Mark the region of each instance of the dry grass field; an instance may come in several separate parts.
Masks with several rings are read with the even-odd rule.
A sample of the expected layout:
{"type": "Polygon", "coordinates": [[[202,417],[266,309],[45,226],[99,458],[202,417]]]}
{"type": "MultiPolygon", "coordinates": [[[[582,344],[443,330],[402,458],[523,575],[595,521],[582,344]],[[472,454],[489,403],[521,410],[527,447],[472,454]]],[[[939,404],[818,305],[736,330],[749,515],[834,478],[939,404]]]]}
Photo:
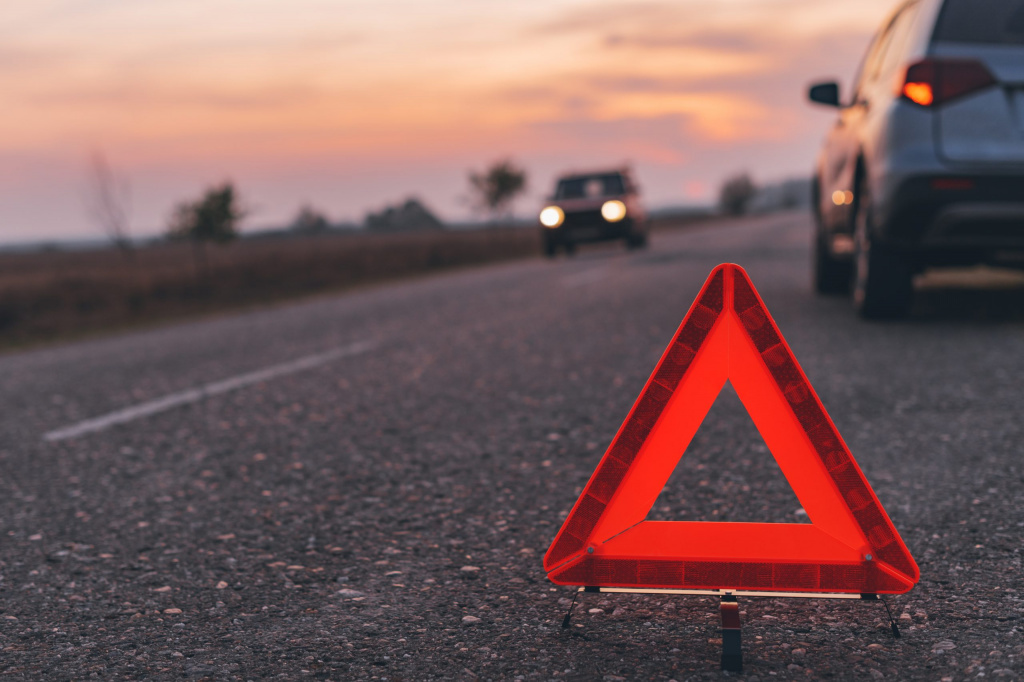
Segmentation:
{"type": "MultiPolygon", "coordinates": [[[[288,236],[246,239],[222,246],[211,245],[206,248],[205,267],[201,267],[188,243],[166,243],[140,248],[130,257],[114,249],[85,251],[50,251],[0,254],[0,347],[17,347],[226,310],[232,310],[447,269],[535,256],[541,252],[537,230],[518,227],[496,227],[484,229],[394,234],[325,234],[313,236],[288,236]]],[[[656,228],[669,228],[690,222],[694,219],[661,220],[656,228]]]]}

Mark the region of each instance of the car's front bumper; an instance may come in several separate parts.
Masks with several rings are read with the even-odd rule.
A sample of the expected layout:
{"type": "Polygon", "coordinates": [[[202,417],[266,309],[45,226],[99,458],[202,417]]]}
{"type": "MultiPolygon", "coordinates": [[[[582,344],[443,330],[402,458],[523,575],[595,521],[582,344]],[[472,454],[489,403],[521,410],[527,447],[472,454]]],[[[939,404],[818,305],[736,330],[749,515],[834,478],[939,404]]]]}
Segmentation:
{"type": "Polygon", "coordinates": [[[566,212],[563,223],[556,228],[543,228],[546,237],[559,243],[581,243],[623,239],[634,233],[635,224],[633,219],[628,216],[623,220],[612,223],[604,219],[599,210],[566,212]]]}

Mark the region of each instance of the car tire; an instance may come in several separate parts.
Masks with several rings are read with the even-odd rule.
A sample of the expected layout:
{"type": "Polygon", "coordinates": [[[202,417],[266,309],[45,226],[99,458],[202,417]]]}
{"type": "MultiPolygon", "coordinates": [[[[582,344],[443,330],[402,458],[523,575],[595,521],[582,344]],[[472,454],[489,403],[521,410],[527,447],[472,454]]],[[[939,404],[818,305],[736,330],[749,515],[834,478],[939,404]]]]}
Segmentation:
{"type": "Polygon", "coordinates": [[[913,273],[906,260],[901,254],[874,239],[872,208],[870,193],[865,182],[861,181],[858,193],[858,202],[855,215],[855,256],[852,288],[855,311],[864,319],[894,319],[904,317],[909,313],[913,295],[912,277],[913,273]]]}
{"type": "Polygon", "coordinates": [[[851,260],[841,260],[833,257],[826,244],[827,236],[819,229],[815,230],[813,257],[813,285],[816,292],[823,295],[849,294],[854,265],[851,260]]]}
{"type": "Polygon", "coordinates": [[[547,235],[545,235],[543,241],[543,248],[544,254],[547,258],[554,259],[557,255],[557,244],[554,239],[547,235]]]}

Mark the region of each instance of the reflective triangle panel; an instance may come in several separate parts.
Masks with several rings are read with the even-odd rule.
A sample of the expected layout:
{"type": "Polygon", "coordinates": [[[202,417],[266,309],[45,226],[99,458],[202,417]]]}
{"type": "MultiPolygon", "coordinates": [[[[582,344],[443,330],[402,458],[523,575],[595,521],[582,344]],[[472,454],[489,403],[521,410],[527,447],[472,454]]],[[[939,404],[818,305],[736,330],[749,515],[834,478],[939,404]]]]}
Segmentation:
{"type": "Polygon", "coordinates": [[[729,263],[714,269],[632,409],[544,557],[544,568],[556,584],[643,588],[732,589],[821,592],[902,593],[911,589],[921,576],[917,566],[810,385],[743,268],[729,263]],[[811,524],[646,522],[647,515],[727,380],[732,384],[809,517],[811,524]]]}

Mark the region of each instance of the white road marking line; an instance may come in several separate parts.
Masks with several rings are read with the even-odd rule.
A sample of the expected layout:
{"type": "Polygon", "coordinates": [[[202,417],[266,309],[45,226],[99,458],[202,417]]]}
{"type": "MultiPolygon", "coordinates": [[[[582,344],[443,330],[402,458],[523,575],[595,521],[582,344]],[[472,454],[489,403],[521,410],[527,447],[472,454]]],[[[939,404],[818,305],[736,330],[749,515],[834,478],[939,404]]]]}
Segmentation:
{"type": "Polygon", "coordinates": [[[314,368],[341,358],[362,354],[374,348],[376,343],[368,341],[361,341],[322,353],[307,356],[298,359],[165,396],[46,433],[42,438],[48,442],[60,441],[104,430],[110,427],[166,411],[179,406],[197,402],[211,396],[222,394],[264,381],[314,368]]]}

